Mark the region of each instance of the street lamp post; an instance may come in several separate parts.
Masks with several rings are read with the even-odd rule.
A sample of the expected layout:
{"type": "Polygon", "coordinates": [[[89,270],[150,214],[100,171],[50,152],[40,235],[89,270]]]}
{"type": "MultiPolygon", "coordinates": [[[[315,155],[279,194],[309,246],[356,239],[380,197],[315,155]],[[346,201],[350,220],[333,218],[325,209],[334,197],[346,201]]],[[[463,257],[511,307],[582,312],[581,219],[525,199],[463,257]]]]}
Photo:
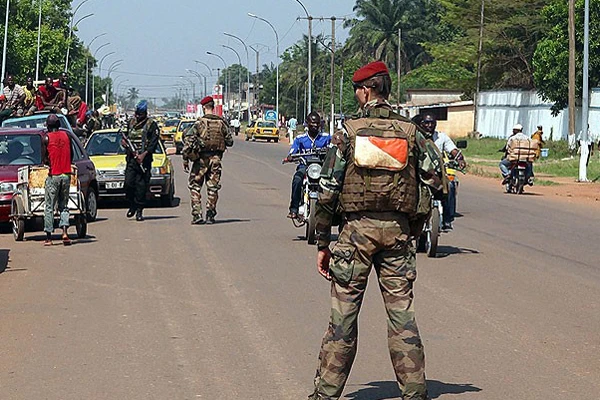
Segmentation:
{"type": "Polygon", "coordinates": [[[248,114],[248,125],[250,124],[251,120],[251,115],[250,92],[250,73],[249,56],[248,47],[243,40],[236,36],[232,34],[226,33],[224,33],[224,35],[237,39],[244,46],[246,54],[247,60],[247,65],[246,63],[247,71],[247,91],[246,98],[247,96],[248,114]]]}
{"type": "Polygon", "coordinates": [[[235,53],[238,59],[238,64],[240,68],[238,68],[238,99],[239,97],[237,112],[238,110],[238,117],[237,115],[238,120],[240,119],[241,105],[241,70],[240,72],[241,67],[241,59],[239,54],[236,50],[229,46],[223,45],[221,45],[225,48],[229,49],[235,53]]]}
{"type": "Polygon", "coordinates": [[[306,19],[308,20],[308,102],[307,109],[309,114],[312,110],[312,105],[311,107],[312,101],[312,21],[313,17],[309,15],[308,11],[304,5],[300,0],[295,0],[300,4],[304,11],[306,15],[306,19]]]}
{"type": "Polygon", "coordinates": [[[206,76],[194,70],[188,69],[186,69],[187,72],[194,75],[198,78],[200,86],[201,84],[202,86],[202,82],[201,78],[204,78],[204,90],[202,98],[203,96],[204,98],[207,94],[206,93],[207,89],[206,80],[206,76]]]}
{"type": "MultiPolygon", "coordinates": [[[[38,0],[39,4],[38,23],[37,49],[36,56],[36,65],[35,80],[38,81],[39,79],[39,74],[40,54],[41,32],[42,10],[42,4],[43,0],[38,0]]],[[[87,88],[86,90],[86,97],[87,95],[87,88]]],[[[87,64],[87,59],[86,62],[87,64]]],[[[87,103],[87,98],[86,101],[87,103]]]]}
{"type": "MultiPolygon", "coordinates": [[[[92,69],[92,94],[91,98],[92,102],[92,107],[94,110],[95,106],[95,76],[93,72],[93,67],[92,69]]],[[[111,42],[107,42],[97,48],[92,57],[95,61],[96,58],[96,54],[103,48],[111,44],[109,43],[111,42]]]]}
{"type": "MultiPolygon", "coordinates": [[[[227,108],[229,111],[229,72],[227,69],[227,64],[223,57],[217,54],[207,51],[207,55],[212,55],[217,57],[222,61],[227,72],[226,81],[226,86],[225,97],[227,104],[227,108]]],[[[218,72],[217,85],[218,85],[219,74],[219,70],[218,72]]]]}
{"type": "MultiPolygon", "coordinates": [[[[248,13],[248,16],[258,19],[268,24],[272,29],[275,35],[276,41],[276,53],[277,57],[276,72],[276,113],[277,117],[276,126],[279,127],[279,121],[280,117],[279,114],[279,57],[280,59],[279,52],[279,39],[278,34],[276,30],[272,24],[267,20],[261,17],[251,13],[248,13]]],[[[290,144],[293,139],[291,134],[290,137],[290,144]]]]}
{"type": "MultiPolygon", "coordinates": [[[[99,71],[99,75],[101,78],[101,73],[102,69],[101,67],[103,62],[107,57],[116,53],[115,51],[112,51],[103,56],[104,57],[100,60],[98,69],[99,71]]],[[[92,103],[95,107],[95,87],[94,82],[95,80],[93,75],[92,96],[92,103]]]]}
{"type": "Polygon", "coordinates": [[[110,75],[114,69],[121,65],[124,60],[123,59],[119,59],[114,62],[109,66],[107,75],[106,94],[106,102],[109,107],[110,107],[110,75]]]}
{"type": "MultiPolygon", "coordinates": [[[[101,33],[93,38],[90,42],[88,46],[88,50],[86,56],[86,72],[85,93],[85,100],[86,104],[88,104],[89,84],[89,51],[94,41],[98,38],[103,36],[107,34],[108,33],[101,33]]],[[[36,80],[38,80],[37,75],[37,69],[36,72],[36,80]]],[[[38,56],[39,58],[39,53],[38,56]]]]}
{"type": "MultiPolygon", "coordinates": [[[[71,19],[71,23],[69,31],[69,36],[67,42],[67,49],[65,61],[65,72],[68,72],[69,56],[72,38],[72,33],[74,28],[76,28],[79,23],[85,19],[95,15],[92,13],[88,14],[79,19],[74,25],[73,21],[75,13],[74,13],[71,19]]],[[[78,8],[86,2],[84,0],[84,2],[80,4],[78,8]]]]}
{"type": "Polygon", "coordinates": [[[2,68],[0,80],[0,88],[3,89],[4,87],[4,82],[6,71],[6,66],[7,44],[8,28],[9,16],[10,4],[10,0],[7,0],[6,5],[5,27],[4,32],[3,54],[2,63],[2,68]]]}

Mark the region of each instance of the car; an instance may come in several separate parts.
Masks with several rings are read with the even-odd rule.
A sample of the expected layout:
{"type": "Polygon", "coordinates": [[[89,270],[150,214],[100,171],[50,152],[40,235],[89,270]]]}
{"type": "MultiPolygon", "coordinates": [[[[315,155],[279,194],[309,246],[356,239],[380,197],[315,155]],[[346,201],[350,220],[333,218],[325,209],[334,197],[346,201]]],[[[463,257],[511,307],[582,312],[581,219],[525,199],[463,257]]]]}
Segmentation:
{"type": "Polygon", "coordinates": [[[163,141],[172,141],[176,132],[178,124],[179,124],[180,120],[179,118],[175,118],[171,119],[167,119],[161,128],[160,136],[163,141]]]}
{"type": "MultiPolygon", "coordinates": [[[[10,221],[11,204],[18,180],[18,168],[29,165],[36,166],[44,165],[42,155],[45,151],[42,147],[43,139],[47,133],[47,129],[38,127],[28,128],[0,128],[0,222],[4,223],[10,221]]],[[[93,162],[88,155],[80,141],[72,132],[67,130],[71,140],[73,163],[77,168],[81,189],[84,195],[87,212],[87,220],[91,222],[97,219],[98,189],[98,182],[96,176],[96,170],[93,162]]]]}
{"type": "Polygon", "coordinates": [[[257,139],[266,139],[269,143],[272,139],[277,143],[279,140],[279,136],[277,127],[275,123],[276,122],[260,120],[255,120],[257,121],[252,121],[245,131],[245,139],[246,141],[250,140],[254,141],[257,139]]]}
{"type": "MultiPolygon", "coordinates": [[[[124,198],[125,194],[124,183],[125,179],[126,153],[121,143],[121,133],[115,129],[94,131],[86,143],[86,150],[96,166],[96,171],[98,178],[99,196],[100,200],[124,198]]],[[[175,186],[174,168],[163,143],[160,140],[153,157],[150,182],[148,188],[147,198],[154,199],[160,199],[162,205],[168,207],[172,206],[174,202],[175,186]]]]}
{"type": "Polygon", "coordinates": [[[194,119],[184,119],[179,122],[174,138],[175,146],[177,154],[180,154],[183,148],[183,138],[184,132],[197,121],[194,119]]]}

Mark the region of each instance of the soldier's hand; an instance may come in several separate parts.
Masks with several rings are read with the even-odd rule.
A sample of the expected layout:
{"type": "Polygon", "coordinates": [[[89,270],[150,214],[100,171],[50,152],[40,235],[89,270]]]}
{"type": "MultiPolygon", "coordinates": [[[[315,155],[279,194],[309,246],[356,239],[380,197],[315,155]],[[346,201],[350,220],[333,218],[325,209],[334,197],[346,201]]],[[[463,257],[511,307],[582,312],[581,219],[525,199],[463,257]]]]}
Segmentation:
{"type": "Polygon", "coordinates": [[[183,163],[183,168],[184,172],[188,173],[190,169],[189,168],[189,162],[185,161],[183,163]]]}
{"type": "Polygon", "coordinates": [[[328,280],[332,280],[329,272],[329,266],[331,258],[331,252],[329,248],[326,248],[318,251],[317,260],[317,266],[319,274],[328,280]]]}

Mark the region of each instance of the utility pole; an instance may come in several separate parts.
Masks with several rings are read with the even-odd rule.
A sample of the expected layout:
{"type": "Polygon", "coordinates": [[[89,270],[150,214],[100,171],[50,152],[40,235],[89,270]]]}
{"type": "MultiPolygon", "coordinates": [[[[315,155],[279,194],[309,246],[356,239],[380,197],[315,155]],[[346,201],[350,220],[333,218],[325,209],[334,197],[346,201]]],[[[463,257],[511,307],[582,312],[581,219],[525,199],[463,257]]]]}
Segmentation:
{"type": "Polygon", "coordinates": [[[296,0],[301,6],[305,12],[306,16],[307,17],[298,19],[308,19],[308,64],[307,68],[308,82],[308,104],[307,109],[309,114],[312,110],[312,22],[313,18],[308,12],[308,11],[304,5],[300,0],[296,0]]]}
{"type": "Polygon", "coordinates": [[[485,4],[485,0],[481,0],[481,7],[480,24],[479,35],[478,57],[477,66],[476,91],[474,98],[474,111],[473,134],[477,136],[478,128],[478,122],[479,94],[480,90],[481,70],[481,65],[483,45],[483,34],[484,20],[485,4]]]}
{"type": "Polygon", "coordinates": [[[575,31],[575,0],[569,0],[568,26],[569,44],[569,78],[568,99],[569,121],[568,133],[569,137],[569,142],[572,152],[576,148],[575,123],[576,112],[575,105],[576,64],[575,31]]]}
{"type": "Polygon", "coordinates": [[[252,46],[249,46],[250,50],[251,49],[255,52],[256,58],[256,72],[255,77],[254,90],[255,104],[258,110],[259,100],[259,51],[252,46]]]}
{"type": "Polygon", "coordinates": [[[579,171],[579,182],[588,182],[587,173],[587,166],[589,154],[588,131],[589,103],[589,13],[589,0],[585,0],[584,21],[584,48],[582,98],[582,128],[580,142],[581,145],[579,171]]]}
{"type": "Polygon", "coordinates": [[[331,113],[330,128],[330,135],[333,135],[335,126],[335,102],[334,98],[335,88],[335,31],[335,25],[336,17],[332,15],[331,19],[332,29],[331,52],[331,69],[330,92],[331,113]]]}

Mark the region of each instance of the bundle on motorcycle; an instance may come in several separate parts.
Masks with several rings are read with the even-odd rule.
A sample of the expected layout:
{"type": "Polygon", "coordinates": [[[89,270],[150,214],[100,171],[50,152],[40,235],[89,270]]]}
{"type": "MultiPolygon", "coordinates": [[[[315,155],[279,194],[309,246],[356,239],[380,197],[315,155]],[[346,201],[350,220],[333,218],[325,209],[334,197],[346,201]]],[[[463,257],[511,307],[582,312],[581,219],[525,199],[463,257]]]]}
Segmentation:
{"type": "Polygon", "coordinates": [[[282,163],[294,163],[304,165],[306,169],[303,180],[303,192],[297,218],[291,220],[296,228],[305,227],[305,238],[309,244],[316,244],[316,206],[319,190],[319,181],[322,167],[327,152],[327,148],[323,148],[289,155],[282,163]]]}
{"type": "MultiPolygon", "coordinates": [[[[27,222],[31,223],[43,220],[45,207],[45,182],[50,169],[46,166],[24,166],[18,169],[18,183],[11,204],[11,212],[10,216],[15,240],[19,242],[23,240],[27,222]]],[[[83,192],[78,178],[77,167],[73,165],[71,173],[68,206],[71,217],[74,219],[74,224],[79,238],[85,238],[87,233],[86,203],[83,192]]],[[[56,222],[59,218],[59,214],[56,207],[54,211],[56,222]]]]}
{"type": "Polygon", "coordinates": [[[532,163],[536,160],[539,147],[539,142],[535,140],[525,139],[519,140],[511,140],[507,146],[507,159],[510,163],[510,178],[506,186],[506,192],[511,193],[522,194],[526,185],[533,185],[532,177],[528,176],[532,170],[532,163]]]}

